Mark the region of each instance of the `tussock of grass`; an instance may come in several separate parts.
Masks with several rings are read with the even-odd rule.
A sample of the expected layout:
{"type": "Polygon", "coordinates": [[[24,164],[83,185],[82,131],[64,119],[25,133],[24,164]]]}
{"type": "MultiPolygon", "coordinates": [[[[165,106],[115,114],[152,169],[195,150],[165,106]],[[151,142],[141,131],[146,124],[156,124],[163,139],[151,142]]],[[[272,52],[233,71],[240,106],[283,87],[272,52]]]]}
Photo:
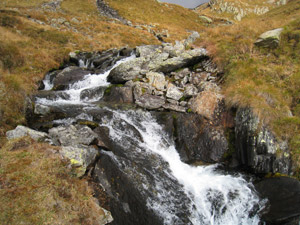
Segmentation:
{"type": "Polygon", "coordinates": [[[87,180],[80,180],[72,175],[72,171],[66,168],[66,163],[62,162],[60,158],[51,151],[55,151],[52,147],[46,144],[36,143],[27,138],[23,138],[6,143],[0,152],[0,218],[1,224],[98,224],[96,219],[105,212],[96,205],[92,196],[92,190],[87,184],[87,180]]]}

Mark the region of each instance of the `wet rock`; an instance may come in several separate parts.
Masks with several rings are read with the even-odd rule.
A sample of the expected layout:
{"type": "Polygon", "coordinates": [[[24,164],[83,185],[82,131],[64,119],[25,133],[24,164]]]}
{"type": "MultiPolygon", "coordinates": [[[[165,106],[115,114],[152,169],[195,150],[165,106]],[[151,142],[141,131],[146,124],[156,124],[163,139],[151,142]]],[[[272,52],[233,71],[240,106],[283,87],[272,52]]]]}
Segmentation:
{"type": "Polygon", "coordinates": [[[89,101],[94,100],[96,101],[102,98],[104,94],[105,90],[108,87],[95,87],[93,88],[86,89],[82,91],[81,90],[80,96],[80,100],[85,101],[83,100],[89,101]]]}
{"type": "Polygon", "coordinates": [[[94,179],[103,186],[111,199],[110,204],[111,211],[114,218],[113,224],[122,225],[132,224],[159,225],[164,224],[164,218],[159,215],[159,213],[150,208],[148,205],[157,204],[161,207],[170,207],[172,210],[172,215],[176,218],[170,223],[175,224],[191,224],[188,218],[190,214],[188,204],[190,200],[186,196],[180,187],[179,189],[176,179],[168,175],[169,171],[168,165],[156,154],[150,152],[146,152],[144,148],[141,148],[136,139],[136,136],[128,135],[127,134],[139,132],[132,126],[127,126],[119,127],[123,122],[116,117],[110,126],[117,127],[116,129],[121,133],[126,132],[125,138],[118,139],[110,137],[108,132],[99,132],[103,135],[108,135],[105,139],[110,143],[106,145],[110,146],[110,152],[102,151],[100,157],[93,174],[94,179]],[[166,188],[167,192],[158,192],[156,189],[157,185],[162,188],[166,188]]]}
{"type": "Polygon", "coordinates": [[[199,160],[208,163],[212,163],[221,162],[223,158],[224,153],[228,151],[228,144],[224,132],[222,128],[214,127],[208,124],[201,116],[194,114],[179,114],[173,117],[175,144],[176,142],[176,147],[183,161],[188,162],[198,161],[199,160]]]}
{"type": "Polygon", "coordinates": [[[211,92],[205,91],[200,93],[196,96],[196,97],[190,100],[189,104],[192,111],[208,119],[213,119],[216,111],[222,98],[218,96],[215,92],[211,92]]]}
{"type": "Polygon", "coordinates": [[[13,130],[7,131],[6,134],[7,139],[9,140],[13,139],[18,138],[29,136],[33,139],[37,141],[43,142],[45,141],[49,141],[49,137],[47,133],[37,131],[21,125],[19,125],[13,130]]]}
{"type": "Polygon", "coordinates": [[[77,147],[67,146],[63,146],[59,152],[63,157],[69,159],[71,165],[75,170],[77,177],[82,177],[85,173],[88,168],[94,163],[96,159],[99,154],[98,150],[97,150],[93,147],[85,146],[77,147]]]}
{"type": "Polygon", "coordinates": [[[298,180],[287,177],[278,177],[274,178],[265,179],[259,183],[255,184],[255,188],[262,198],[267,198],[269,202],[269,207],[263,215],[262,220],[268,224],[281,225],[298,225],[300,221],[300,183],[298,180]]]}
{"type": "Polygon", "coordinates": [[[149,80],[149,84],[155,88],[156,89],[161,91],[165,90],[168,83],[165,79],[165,75],[161,73],[150,72],[146,74],[146,78],[150,79],[149,80]]]}
{"type": "Polygon", "coordinates": [[[183,92],[178,89],[179,88],[174,85],[170,83],[168,86],[166,96],[168,98],[170,98],[178,101],[179,99],[183,97],[183,92]]]}
{"type": "Polygon", "coordinates": [[[153,110],[153,109],[157,109],[163,106],[165,102],[165,99],[159,96],[149,95],[150,94],[145,94],[143,95],[142,95],[135,100],[135,103],[139,106],[143,108],[153,110]]]}
{"type": "Polygon", "coordinates": [[[264,33],[260,35],[258,39],[256,40],[255,45],[259,46],[260,47],[270,48],[274,48],[278,47],[280,40],[280,36],[283,30],[283,28],[279,28],[277,29],[271,30],[264,33]]]}
{"type": "Polygon", "coordinates": [[[240,109],[237,111],[235,132],[236,136],[236,145],[238,157],[242,165],[243,165],[255,173],[262,174],[268,173],[272,173],[291,174],[291,161],[287,143],[283,141],[279,141],[269,129],[263,124],[261,126],[259,118],[254,115],[251,110],[246,108],[247,109],[240,109]]]}
{"type": "Polygon", "coordinates": [[[87,126],[78,125],[74,126],[75,125],[72,125],[68,126],[61,126],[53,128],[49,130],[49,137],[50,135],[52,141],[54,145],[70,146],[77,147],[83,145],[90,145],[96,143],[97,135],[87,126]]]}
{"type": "Polygon", "coordinates": [[[132,87],[124,87],[112,86],[110,90],[110,93],[103,98],[103,101],[117,103],[133,103],[133,92],[132,87]]]}
{"type": "Polygon", "coordinates": [[[78,67],[72,66],[65,68],[64,70],[57,74],[53,81],[54,86],[53,89],[56,90],[63,90],[67,88],[70,85],[78,81],[83,79],[84,77],[85,76],[92,73],[91,71],[88,71],[78,67]]]}
{"type": "Polygon", "coordinates": [[[34,95],[34,99],[41,98],[49,100],[53,100],[62,99],[66,100],[70,98],[70,95],[65,92],[61,91],[39,91],[38,93],[34,95]]]}

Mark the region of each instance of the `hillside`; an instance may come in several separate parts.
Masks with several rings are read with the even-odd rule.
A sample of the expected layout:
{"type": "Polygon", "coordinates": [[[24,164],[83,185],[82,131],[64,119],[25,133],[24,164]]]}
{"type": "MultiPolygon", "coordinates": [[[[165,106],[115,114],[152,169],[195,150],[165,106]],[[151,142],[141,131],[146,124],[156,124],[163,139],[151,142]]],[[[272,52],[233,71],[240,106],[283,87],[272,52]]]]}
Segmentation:
{"type": "MultiPolygon", "coordinates": [[[[106,211],[99,207],[94,197],[98,198],[100,206],[107,208],[107,199],[102,187],[96,190],[89,180],[90,173],[78,180],[75,172],[59,155],[59,147],[26,138],[7,141],[5,133],[19,125],[28,125],[25,116],[30,96],[36,93],[41,81],[48,71],[56,71],[69,63],[69,52],[103,52],[108,49],[126,47],[134,48],[141,45],[159,45],[165,42],[175,43],[188,37],[195,30],[201,35],[191,46],[185,46],[184,51],[200,47],[205,48],[213,62],[217,65],[220,76],[216,82],[224,99],[224,111],[231,113],[231,118],[235,117],[239,109],[249,109],[259,119],[258,128],[267,127],[278,142],[285,143],[288,149],[277,148],[274,154],[281,158],[292,158],[292,177],[300,178],[300,0],[251,1],[247,0],[214,0],[194,10],[189,10],[179,6],[160,2],[156,0],[106,0],[105,5],[114,9],[118,14],[105,13],[96,0],[0,0],[0,194],[0,202],[5,202],[0,209],[0,220],[7,224],[97,224],[98,216],[106,218],[106,211]],[[263,32],[283,27],[278,47],[272,48],[257,47],[254,43],[263,32]],[[212,20],[204,19],[200,16],[205,16],[212,20]]],[[[225,131],[229,152],[221,156],[227,163],[235,153],[234,125],[225,131]]],[[[173,125],[167,124],[175,134],[180,129],[176,123],[178,118],[186,124],[185,120],[176,114],[165,118],[162,112],[162,120],[169,119],[173,125]]],[[[214,121],[202,123],[198,130],[200,135],[204,126],[210,127],[214,121]]],[[[124,87],[123,83],[117,83],[106,90],[106,94],[116,87],[124,87]]],[[[274,172],[267,174],[259,174],[259,176],[282,176],[274,172]]],[[[191,106],[184,114],[193,118],[191,106]]],[[[95,123],[88,123],[84,124],[94,129],[95,123]]],[[[141,86],[141,93],[146,92],[145,88],[141,86]]],[[[190,129],[180,128],[187,133],[190,129]]],[[[170,82],[176,78],[169,76],[170,82]]],[[[135,135],[136,130],[129,126],[135,135]]],[[[178,102],[185,101],[183,96],[178,102]]],[[[132,81],[140,82],[140,78],[132,81]]],[[[111,177],[111,183],[116,178],[111,177]]],[[[114,185],[119,188],[119,184],[114,185]]]]}

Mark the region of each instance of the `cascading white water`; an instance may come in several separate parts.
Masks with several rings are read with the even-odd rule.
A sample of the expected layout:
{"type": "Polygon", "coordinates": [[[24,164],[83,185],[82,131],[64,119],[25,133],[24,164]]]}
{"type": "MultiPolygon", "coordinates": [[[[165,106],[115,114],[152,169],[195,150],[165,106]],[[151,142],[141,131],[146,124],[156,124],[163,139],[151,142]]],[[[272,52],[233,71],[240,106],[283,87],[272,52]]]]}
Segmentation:
{"type": "MultiPolygon", "coordinates": [[[[149,112],[139,111],[129,111],[125,112],[117,111],[113,111],[113,119],[102,125],[109,128],[111,138],[116,141],[122,142],[126,139],[131,138],[135,140],[139,148],[145,150],[141,154],[148,153],[159,155],[169,166],[171,172],[166,176],[174,178],[182,185],[175,188],[182,188],[182,192],[190,199],[190,220],[192,224],[197,225],[207,224],[216,225],[247,224],[259,225],[259,217],[257,214],[264,206],[265,202],[260,200],[257,196],[252,185],[240,176],[236,176],[226,175],[216,169],[218,165],[206,166],[192,166],[181,162],[179,155],[176,150],[174,144],[163,131],[161,127],[154,119],[149,112]],[[141,134],[143,141],[140,141],[127,132],[113,125],[114,121],[125,121],[134,127],[141,134]]],[[[89,74],[82,80],[70,85],[68,90],[63,91],[71,97],[68,99],[57,98],[56,100],[50,100],[43,98],[37,99],[36,102],[46,105],[75,104],[85,104],[98,99],[90,99],[84,102],[80,98],[80,94],[83,90],[96,87],[104,87],[108,86],[107,77],[112,69],[124,62],[132,59],[136,56],[132,56],[119,61],[109,70],[102,74],[89,74]]],[[[177,217],[173,212],[174,207],[178,207],[180,211],[180,206],[175,206],[168,201],[163,200],[167,198],[175,198],[169,194],[169,189],[165,189],[160,177],[155,177],[155,189],[158,197],[154,199],[148,197],[147,206],[152,209],[163,218],[165,224],[175,224],[177,217]]],[[[52,121],[58,124],[71,124],[78,119],[84,119],[93,120],[89,115],[82,113],[75,118],[69,118],[52,121]]],[[[46,76],[44,82],[45,86],[45,90],[51,90],[54,85],[50,81],[50,76],[46,76]]],[[[117,159],[110,151],[108,155],[117,159]]]]}
{"type": "MultiPolygon", "coordinates": [[[[154,120],[149,112],[137,111],[138,112],[129,111],[125,112],[117,111],[113,111],[114,115],[114,121],[123,120],[137,129],[143,138],[143,142],[139,142],[140,147],[149,152],[158,154],[168,163],[172,174],[183,186],[184,191],[192,203],[190,206],[191,215],[190,220],[194,225],[203,224],[220,225],[243,224],[259,224],[259,218],[257,209],[255,215],[251,215],[255,208],[263,209],[265,202],[260,200],[254,191],[253,186],[240,176],[225,175],[216,170],[216,165],[208,166],[191,166],[182,162],[175,148],[174,143],[170,143],[167,136],[163,131],[160,125],[154,120]]],[[[164,218],[165,224],[173,224],[173,216],[170,212],[169,205],[161,204],[148,198],[147,206],[153,209],[164,218]]],[[[128,134],[123,130],[119,129],[113,125],[113,121],[104,125],[110,129],[110,135],[113,140],[117,140],[121,142],[128,139],[128,134]]],[[[168,197],[165,193],[169,190],[162,190],[160,184],[156,182],[156,189],[161,192],[160,196],[163,198],[168,197]]]]}
{"type": "MultiPolygon", "coordinates": [[[[60,97],[54,100],[50,100],[45,98],[37,98],[35,102],[45,105],[70,104],[82,104],[99,100],[100,99],[91,99],[83,101],[80,98],[80,94],[83,90],[92,88],[101,87],[106,87],[110,85],[110,83],[106,81],[108,76],[110,72],[110,71],[119,65],[135,58],[135,54],[131,56],[123,59],[116,62],[116,63],[113,67],[102,74],[89,74],[84,77],[84,79],[70,85],[69,86],[68,90],[63,91],[71,97],[68,99],[64,99],[60,97]]],[[[53,88],[53,84],[50,81],[50,77],[48,76],[50,75],[46,76],[44,81],[43,81],[45,86],[45,90],[50,90],[53,88]]],[[[102,96],[98,97],[101,98],[102,96]]]]}

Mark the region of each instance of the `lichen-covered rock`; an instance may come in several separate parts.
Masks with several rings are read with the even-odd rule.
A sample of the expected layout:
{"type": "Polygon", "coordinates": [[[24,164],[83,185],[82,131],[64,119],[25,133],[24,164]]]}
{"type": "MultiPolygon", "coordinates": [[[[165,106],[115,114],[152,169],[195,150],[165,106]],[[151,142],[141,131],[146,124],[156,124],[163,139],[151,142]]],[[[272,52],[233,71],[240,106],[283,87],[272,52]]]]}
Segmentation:
{"type": "Polygon", "coordinates": [[[170,83],[168,86],[166,96],[168,98],[173,99],[178,101],[179,99],[183,97],[183,92],[179,90],[179,88],[174,85],[170,83]]]}
{"type": "Polygon", "coordinates": [[[168,83],[165,78],[165,75],[161,73],[150,72],[146,74],[146,78],[150,79],[149,80],[149,84],[155,88],[156,89],[161,91],[165,90],[168,83]]]}
{"type": "Polygon", "coordinates": [[[137,57],[147,58],[151,58],[154,54],[160,51],[161,47],[162,46],[156,45],[142,45],[144,46],[140,46],[136,47],[136,53],[137,57]]]}
{"type": "Polygon", "coordinates": [[[45,115],[49,114],[51,110],[50,107],[40,104],[35,104],[34,109],[34,113],[37,114],[41,115],[45,115]]]}
{"type": "Polygon", "coordinates": [[[167,103],[162,106],[164,109],[165,109],[178,112],[183,112],[183,113],[187,111],[187,108],[179,105],[167,103]]]}
{"type": "Polygon", "coordinates": [[[7,139],[9,140],[13,139],[18,138],[29,136],[33,139],[37,141],[43,142],[44,141],[49,141],[49,137],[47,133],[36,131],[27,127],[20,125],[19,125],[13,130],[7,131],[6,134],[7,139]]]}
{"type": "Polygon", "coordinates": [[[207,53],[205,49],[201,48],[185,51],[180,54],[176,57],[170,58],[164,61],[161,61],[154,64],[154,63],[149,64],[149,70],[159,72],[168,73],[176,70],[182,68],[195,64],[200,61],[203,57],[207,56],[207,53]]]}
{"type": "Polygon", "coordinates": [[[77,177],[78,176],[79,177],[83,176],[88,168],[95,162],[96,158],[99,154],[98,150],[97,150],[93,147],[87,146],[77,147],[67,146],[63,146],[61,150],[60,149],[60,154],[65,158],[69,159],[70,163],[71,166],[75,169],[77,177]]]}
{"type": "Polygon", "coordinates": [[[74,126],[75,125],[70,125],[68,126],[61,126],[53,128],[49,130],[49,136],[50,136],[53,143],[53,144],[58,145],[67,146],[71,146],[75,147],[83,145],[90,145],[94,143],[96,143],[97,135],[87,126],[78,125],[74,126]]]}
{"type": "Polygon", "coordinates": [[[279,28],[277,29],[271,30],[264,33],[260,35],[258,39],[256,40],[255,45],[259,46],[260,47],[270,48],[274,48],[278,47],[280,40],[280,36],[283,30],[283,28],[279,28]]]}
{"type": "Polygon", "coordinates": [[[145,58],[141,57],[142,58],[137,58],[121,64],[115,68],[111,71],[108,77],[108,81],[114,84],[122,84],[126,82],[127,81],[132,80],[138,77],[139,77],[143,64],[145,64],[146,60],[145,58]]]}
{"type": "Polygon", "coordinates": [[[238,109],[236,117],[236,125],[235,129],[236,137],[236,148],[239,160],[241,164],[247,167],[256,173],[274,173],[291,174],[291,161],[290,154],[288,148],[287,142],[278,140],[274,135],[264,124],[260,124],[260,121],[258,117],[254,115],[250,109],[238,109]]]}
{"type": "Polygon", "coordinates": [[[164,105],[165,101],[165,99],[159,96],[150,95],[148,94],[144,94],[137,98],[135,102],[136,104],[143,108],[152,110],[153,109],[158,109],[164,105]]]}

